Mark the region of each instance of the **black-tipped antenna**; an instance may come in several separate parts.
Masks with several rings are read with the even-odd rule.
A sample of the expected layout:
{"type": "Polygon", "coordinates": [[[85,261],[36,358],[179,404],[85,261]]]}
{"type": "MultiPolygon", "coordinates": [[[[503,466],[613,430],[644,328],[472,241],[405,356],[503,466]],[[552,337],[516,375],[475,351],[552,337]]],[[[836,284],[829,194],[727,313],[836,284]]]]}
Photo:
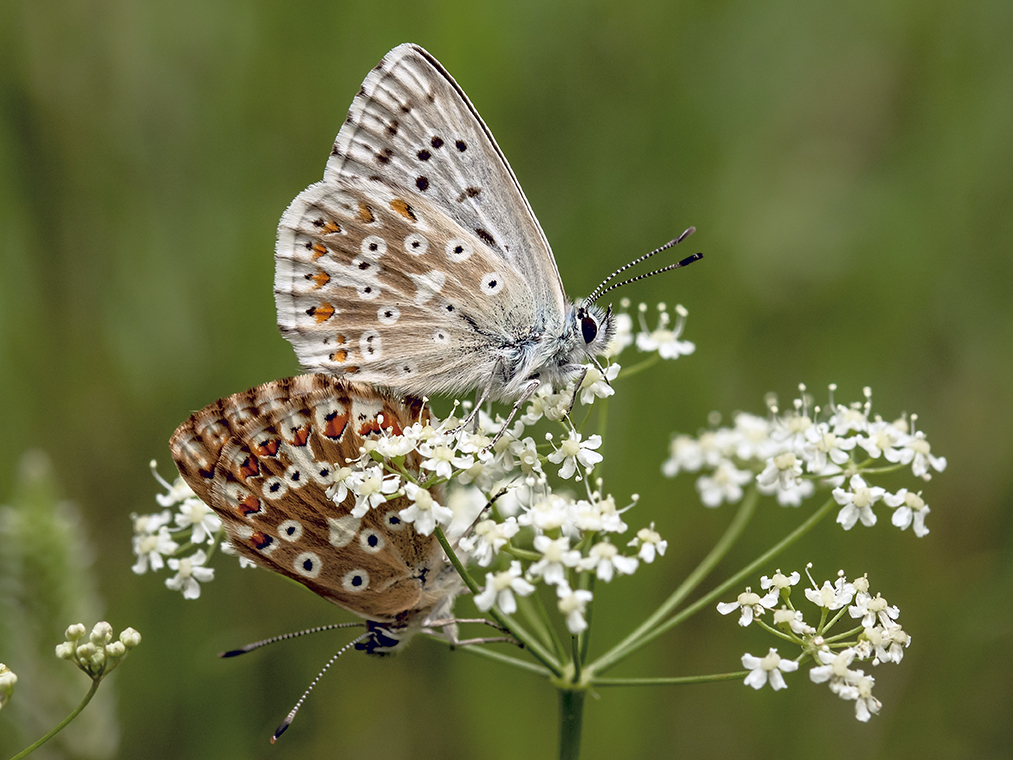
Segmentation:
{"type": "Polygon", "coordinates": [[[309,634],[342,628],[355,627],[363,627],[367,624],[363,622],[347,622],[345,623],[331,624],[284,634],[248,644],[238,649],[232,650],[225,652],[219,653],[218,657],[225,658],[232,657],[247,653],[266,645],[309,634]]]}
{"type": "Polygon", "coordinates": [[[615,289],[640,280],[665,272],[680,268],[692,263],[703,258],[703,253],[696,253],[674,264],[643,274],[634,277],[611,285],[596,296],[598,298],[615,289]]]}
{"type": "Polygon", "coordinates": [[[648,253],[628,263],[616,270],[603,280],[587,298],[584,303],[595,303],[603,294],[623,285],[666,271],[677,268],[701,258],[703,254],[697,254],[693,257],[689,257],[678,263],[612,286],[606,289],[606,285],[621,273],[647,259],[678,244],[695,232],[695,227],[690,227],[682,233],[679,237],[648,253]]]}
{"type": "Polygon", "coordinates": [[[320,671],[296,703],[284,720],[276,730],[270,740],[273,745],[291,724],[297,712],[315,686],[339,656],[359,642],[369,637],[373,632],[367,631],[351,641],[336,652],[320,671]]]}

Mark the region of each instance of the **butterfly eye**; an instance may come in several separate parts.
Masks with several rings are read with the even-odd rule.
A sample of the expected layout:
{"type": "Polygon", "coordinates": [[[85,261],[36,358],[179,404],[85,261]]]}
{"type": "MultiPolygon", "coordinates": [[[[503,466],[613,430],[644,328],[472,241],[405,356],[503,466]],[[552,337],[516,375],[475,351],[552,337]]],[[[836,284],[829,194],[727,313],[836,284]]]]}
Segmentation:
{"type": "Polygon", "coordinates": [[[581,320],[581,329],[583,338],[586,344],[592,343],[598,334],[598,325],[596,321],[593,317],[585,315],[581,320]]]}

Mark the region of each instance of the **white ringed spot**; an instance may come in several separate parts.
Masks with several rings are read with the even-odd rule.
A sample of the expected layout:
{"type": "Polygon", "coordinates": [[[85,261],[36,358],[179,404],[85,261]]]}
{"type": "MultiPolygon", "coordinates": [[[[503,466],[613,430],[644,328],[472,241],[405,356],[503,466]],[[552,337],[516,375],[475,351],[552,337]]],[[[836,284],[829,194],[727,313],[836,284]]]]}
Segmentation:
{"type": "Polygon", "coordinates": [[[377,313],[377,317],[380,323],[388,326],[393,325],[397,322],[401,315],[400,310],[395,306],[388,306],[386,307],[380,307],[377,313]]]}
{"type": "Polygon", "coordinates": [[[474,252],[473,245],[467,240],[460,238],[453,238],[447,243],[445,251],[447,256],[452,262],[459,263],[468,259],[474,252]]]}
{"type": "Polygon", "coordinates": [[[293,464],[288,467],[284,473],[283,477],[287,484],[291,488],[298,489],[302,487],[306,484],[306,479],[302,470],[302,468],[293,464]]]}
{"type": "Polygon", "coordinates": [[[297,574],[310,579],[314,579],[319,575],[322,568],[322,563],[318,555],[312,552],[303,552],[296,556],[293,562],[293,568],[297,574]]]}
{"type": "Polygon", "coordinates": [[[291,542],[299,540],[303,533],[303,528],[300,522],[292,518],[281,523],[277,528],[279,537],[284,540],[291,542]]]}
{"type": "Polygon", "coordinates": [[[367,529],[362,531],[359,537],[360,545],[363,551],[372,554],[378,553],[385,548],[385,541],[381,535],[376,531],[371,529],[367,529]]]}
{"type": "Polygon", "coordinates": [[[382,238],[375,235],[367,235],[362,241],[360,248],[361,252],[366,256],[370,258],[377,258],[385,254],[387,249],[387,242],[382,238]]]}
{"type": "Polygon", "coordinates": [[[369,584],[369,574],[363,569],[355,569],[346,573],[341,580],[342,586],[345,590],[351,593],[361,592],[367,588],[369,584]]]}
{"type": "Polygon", "coordinates": [[[445,330],[441,329],[436,329],[433,333],[432,337],[435,343],[439,345],[446,345],[450,343],[450,338],[448,334],[445,330]]]}
{"type": "Polygon", "coordinates": [[[356,288],[358,296],[361,300],[368,301],[373,300],[379,296],[381,292],[379,287],[377,285],[370,283],[372,284],[361,285],[356,288]]]}
{"type": "Polygon", "coordinates": [[[429,244],[428,239],[417,233],[411,233],[404,240],[404,245],[405,251],[412,255],[419,256],[423,255],[428,251],[429,244]]]}
{"type": "Polygon", "coordinates": [[[334,482],[334,477],[335,469],[330,463],[315,463],[314,468],[308,472],[312,478],[317,484],[326,488],[334,482]]]}
{"type": "Polygon", "coordinates": [[[498,273],[486,273],[482,278],[480,284],[481,292],[486,295],[495,295],[502,291],[504,284],[503,277],[498,273]]]}
{"type": "Polygon", "coordinates": [[[403,530],[406,524],[402,518],[399,515],[397,510],[391,510],[383,517],[384,523],[389,530],[396,532],[403,530]]]}
{"type": "Polygon", "coordinates": [[[266,499],[276,500],[282,498],[287,494],[288,486],[284,480],[276,476],[273,476],[265,481],[263,487],[263,494],[266,499]]]}

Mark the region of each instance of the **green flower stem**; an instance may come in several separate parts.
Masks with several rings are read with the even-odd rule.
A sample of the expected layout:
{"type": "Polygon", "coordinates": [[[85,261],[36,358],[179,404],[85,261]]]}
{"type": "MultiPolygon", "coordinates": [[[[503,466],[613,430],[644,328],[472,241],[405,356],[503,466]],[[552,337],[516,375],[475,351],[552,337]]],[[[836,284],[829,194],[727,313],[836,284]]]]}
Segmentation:
{"type": "Polygon", "coordinates": [[[526,601],[530,601],[532,605],[538,613],[542,629],[550,640],[551,645],[555,651],[560,662],[564,661],[565,653],[562,641],[559,636],[550,618],[546,607],[540,594],[536,589],[536,592],[528,597],[524,597],[526,601]]]}
{"type": "MultiPolygon", "coordinates": [[[[585,620],[587,624],[586,630],[579,635],[581,646],[579,656],[579,662],[583,663],[587,661],[589,651],[591,626],[594,609],[594,605],[590,604],[585,614],[585,620]]],[[[594,593],[596,575],[588,575],[586,583],[586,589],[594,593]]]]}
{"type": "Polygon", "coordinates": [[[712,550],[697,567],[661,606],[642,624],[624,639],[590,666],[595,673],[601,673],[613,666],[660,633],[657,629],[667,615],[687,597],[704,579],[725,555],[744,530],[755,509],[758,499],[758,493],[754,487],[747,492],[733,520],[712,550]]]}
{"type": "Polygon", "coordinates": [[[560,742],[559,749],[559,760],[579,760],[582,726],[583,710],[586,691],[562,689],[559,693],[560,742]]]}
{"type": "Polygon", "coordinates": [[[509,543],[507,543],[501,551],[519,559],[523,559],[532,562],[536,562],[543,557],[540,553],[516,547],[509,543]]]}
{"type": "Polygon", "coordinates": [[[41,738],[31,745],[10,759],[12,760],[20,760],[33,752],[52,738],[73,721],[83,710],[88,704],[97,691],[101,681],[101,677],[93,679],[91,687],[79,705],[60,723],[41,738]]]}
{"type": "MultiPolygon", "coordinates": [[[[604,672],[603,667],[611,667],[634,651],[702,609],[729,590],[737,586],[783,551],[801,538],[813,528],[837,505],[834,499],[830,498],[808,519],[772,548],[706,595],[663,622],[649,627],[643,625],[612,650],[590,666],[596,672],[604,672]],[[635,635],[640,635],[639,641],[633,641],[635,635]]],[[[731,531],[731,526],[715,548],[716,551],[731,531]]],[[[656,612],[647,622],[653,623],[658,616],[656,612]]],[[[752,495],[755,503],[755,488],[746,497],[752,495]]],[[[662,607],[668,606],[670,599],[662,607]]],[[[680,592],[680,588],[673,597],[680,592]]]]}
{"type": "Polygon", "coordinates": [[[571,648],[573,667],[573,672],[572,683],[576,684],[580,683],[582,675],[582,662],[581,655],[580,636],[571,636],[571,648]]]}
{"type": "MultiPolygon", "coordinates": [[[[506,629],[537,659],[557,677],[562,676],[563,672],[560,662],[527,631],[518,623],[510,617],[503,614],[494,607],[488,612],[500,626],[506,629]]],[[[457,556],[441,528],[437,525],[435,533],[444,551],[462,579],[473,594],[479,593],[480,589],[457,556]]]]}
{"type": "Polygon", "coordinates": [[[721,674],[677,677],[641,678],[613,678],[595,679],[592,684],[596,687],[672,685],[706,683],[743,679],[750,671],[743,671],[721,674]]]}
{"type": "MultiPolygon", "coordinates": [[[[848,606],[846,605],[841,608],[831,620],[819,629],[824,632],[832,628],[843,616],[848,610],[848,606]]],[[[862,626],[859,626],[858,630],[862,630],[862,626]]]]}
{"type": "Polygon", "coordinates": [[[792,633],[786,632],[768,624],[758,617],[753,619],[763,630],[788,642],[793,645],[803,645],[803,641],[797,636],[792,633]]]}
{"type": "Polygon", "coordinates": [[[836,635],[824,637],[825,642],[829,644],[834,643],[853,636],[857,636],[863,632],[863,626],[858,626],[854,628],[836,635]]]}
{"type": "Polygon", "coordinates": [[[660,361],[660,355],[656,352],[652,352],[650,357],[630,367],[621,369],[616,379],[625,379],[648,369],[652,367],[660,361]]]}
{"type": "Polygon", "coordinates": [[[606,398],[598,399],[597,403],[598,407],[597,434],[601,436],[604,444],[607,439],[606,432],[608,415],[609,399],[607,396],[606,398]]]}

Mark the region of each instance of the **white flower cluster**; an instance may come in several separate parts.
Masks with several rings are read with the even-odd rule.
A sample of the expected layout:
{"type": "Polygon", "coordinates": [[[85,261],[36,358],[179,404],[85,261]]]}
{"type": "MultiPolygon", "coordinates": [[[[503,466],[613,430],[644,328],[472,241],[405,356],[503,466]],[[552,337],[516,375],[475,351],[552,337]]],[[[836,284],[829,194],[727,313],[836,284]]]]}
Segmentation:
{"type": "Polygon", "coordinates": [[[620,509],[612,496],[601,494],[600,480],[593,489],[587,477],[602,460],[600,435],[582,436],[565,418],[574,395],[588,404],[612,391],[603,378],[614,378],[618,365],[612,364],[603,374],[591,366],[580,389],[570,387],[557,394],[547,390],[537,394],[517,421],[507,427],[504,418],[478,414],[474,428],[452,417],[437,425],[416,423],[397,435],[386,433],[368,441],[361,457],[342,470],[330,496],[338,502],[351,492],[357,501],[353,514],[359,515],[391,498],[404,495],[413,503],[398,514],[425,536],[439,527],[452,537],[459,537],[457,552],[480,567],[500,567],[487,573],[484,587],[474,601],[483,612],[496,606],[506,615],[517,611],[517,598],[531,595],[540,581],[556,588],[558,608],[573,635],[586,629],[585,613],[593,593],[583,587],[589,574],[606,583],[619,575],[631,575],[642,561],[650,562],[668,546],[652,528],[646,528],[625,545],[635,549],[627,556],[611,538],[629,530],[621,515],[637,500],[620,509]],[[541,446],[525,429],[543,419],[564,420],[564,434],[558,438],[549,432],[541,446]],[[553,490],[548,476],[584,484],[585,497],[577,498],[567,491],[553,490]],[[419,478],[404,467],[404,457],[415,450],[422,457],[419,478]],[[446,505],[440,504],[429,489],[437,483],[451,483],[446,505]]]}
{"type": "Polygon", "coordinates": [[[806,622],[802,611],[795,609],[791,599],[791,588],[799,582],[801,575],[796,571],[787,576],[778,571],[769,577],[762,576],[760,586],[766,592],[763,597],[747,588],[734,602],[718,603],[717,610],[725,616],[739,609],[739,624],[745,627],[755,622],[779,638],[798,645],[801,651],[795,659],[784,659],[772,647],[764,658],[746,654],[742,657],[743,666],[749,671],[744,683],[758,690],[768,682],[775,691],[787,686],[782,674],[795,671],[803,661],[810,660],[814,665],[809,672],[811,682],[828,684],[832,692],[843,699],[855,702],[856,718],[864,722],[880,710],[882,703],[871,694],[876,679],[859,669],[852,669],[853,661],[866,661],[875,666],[885,663],[899,663],[911,638],[898,623],[899,609],[891,605],[880,595],[872,596],[867,575],[848,582],[842,571],[834,583],[827,580],[819,587],[810,575],[811,587],[805,589],[804,596],[819,609],[820,621],[815,626],[806,622]],[[858,623],[849,630],[829,636],[830,629],[842,619],[845,613],[858,623]],[[772,621],[769,625],[762,617],[770,611],[772,621]]]}
{"type": "MultiPolygon", "coordinates": [[[[167,566],[176,574],[164,581],[170,590],[181,591],[185,599],[197,599],[200,595],[200,583],[211,581],[214,576],[214,569],[205,565],[219,544],[225,553],[235,553],[225,537],[225,532],[219,517],[198,497],[179,476],[171,485],[159,476],[153,460],[150,466],[155,477],[166,490],[165,494],[157,494],[156,499],[163,509],[157,513],[142,515],[133,514],[134,534],[132,540],[133,552],[137,559],[131,569],[137,574],[161,570],[167,566]],[[210,547],[207,553],[201,546],[210,547]]],[[[243,566],[253,566],[248,560],[239,558],[243,566]]]]}
{"type": "Polygon", "coordinates": [[[113,641],[113,627],[107,622],[96,623],[89,635],[84,625],[76,624],[67,627],[65,635],[66,640],[55,648],[57,657],[72,661],[82,670],[94,679],[102,678],[114,669],[132,649],[141,643],[141,635],[132,628],[125,628],[117,639],[113,641]]]}
{"type": "Polygon", "coordinates": [[[766,418],[742,412],[735,414],[733,426],[707,430],[698,436],[674,435],[668,457],[661,469],[670,478],[682,472],[706,471],[695,482],[702,501],[708,508],[740,501],[746,487],[754,482],[761,493],[775,496],[780,505],[797,506],[816,491],[817,485],[830,487],[834,498],[842,507],[836,519],[846,531],[858,522],[871,527],[877,520],[873,507],[878,501],[893,509],[892,523],[903,530],[910,527],[919,538],[929,533],[924,521],[930,510],[920,494],[903,487],[895,493],[867,485],[866,476],[910,467],[915,477],[928,481],[933,470],[940,472],[947,466],[945,458],[933,456],[924,432],[915,430],[916,414],[889,422],[871,412],[871,389],[865,388],[866,400],[846,406],[833,402],[833,384],[825,416],[801,387],[802,397],[794,401],[791,411],[781,414],[772,402],[766,418]]]}

